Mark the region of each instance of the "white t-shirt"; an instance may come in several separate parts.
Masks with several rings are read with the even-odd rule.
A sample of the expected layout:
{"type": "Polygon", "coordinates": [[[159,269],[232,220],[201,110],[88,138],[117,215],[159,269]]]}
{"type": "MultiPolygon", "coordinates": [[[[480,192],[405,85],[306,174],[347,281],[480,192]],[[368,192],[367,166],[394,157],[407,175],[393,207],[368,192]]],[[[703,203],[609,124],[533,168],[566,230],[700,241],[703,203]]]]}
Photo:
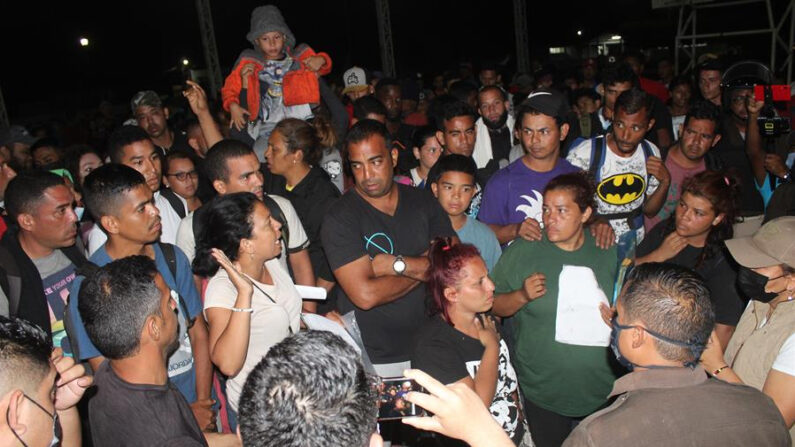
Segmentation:
{"type": "MultiPolygon", "coordinates": [[[[649,175],[647,183],[646,159],[640,143],[631,157],[624,158],[617,155],[605,145],[604,150],[604,163],[600,170],[599,182],[597,189],[596,198],[598,213],[603,215],[627,212],[643,206],[647,197],[654,193],[659,185],[659,179],[649,175]],[[639,187],[636,182],[641,182],[639,187]]],[[[591,160],[592,145],[591,140],[585,140],[577,146],[571,149],[567,157],[570,163],[579,168],[588,171],[591,160]]],[[[626,218],[609,220],[617,238],[631,230],[626,218]]],[[[644,231],[642,223],[636,230],[637,243],[641,242],[644,236],[644,231]]],[[[660,150],[652,143],[647,141],[654,156],[660,157],[660,150]]]]}
{"type": "MultiPolygon", "coordinates": [[[[309,244],[308,238],[306,234],[303,226],[294,208],[288,199],[275,195],[268,194],[279,206],[287,219],[289,230],[288,250],[283,250],[278,258],[282,265],[285,271],[289,271],[287,261],[288,251],[292,252],[307,248],[309,244]]],[[[195,236],[193,232],[193,218],[194,212],[191,212],[179,223],[176,238],[176,244],[185,254],[191,263],[195,257],[196,245],[195,236]]]]}
{"type": "MultiPolygon", "coordinates": [[[[252,299],[252,309],[249,342],[245,361],[239,373],[227,381],[226,388],[230,404],[236,412],[238,408],[238,400],[247,376],[266,354],[271,347],[290,335],[290,328],[294,334],[300,330],[301,299],[289,275],[274,258],[264,263],[273,280],[274,285],[267,285],[256,281],[252,299]],[[271,301],[265,294],[266,292],[275,303],[271,301]]],[[[230,309],[234,307],[237,296],[237,291],[224,269],[220,269],[208,282],[205,294],[204,310],[215,307],[230,309]]]]}
{"type": "MultiPolygon", "coordinates": [[[[180,225],[181,219],[167,199],[161,196],[158,190],[154,195],[155,206],[158,208],[160,215],[162,228],[161,232],[160,241],[166,243],[175,244],[177,239],[177,232],[180,225]]],[[[89,231],[88,236],[88,258],[100,247],[107,242],[107,234],[101,229],[101,225],[97,222],[89,231]]]]}

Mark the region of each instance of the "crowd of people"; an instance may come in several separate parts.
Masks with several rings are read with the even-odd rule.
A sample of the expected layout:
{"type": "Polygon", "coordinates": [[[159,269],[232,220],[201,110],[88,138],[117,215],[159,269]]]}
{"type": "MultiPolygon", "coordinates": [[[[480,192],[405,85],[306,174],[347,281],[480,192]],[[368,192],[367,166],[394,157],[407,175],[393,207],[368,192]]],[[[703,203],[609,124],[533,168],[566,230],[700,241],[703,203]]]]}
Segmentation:
{"type": "Polygon", "coordinates": [[[652,74],[642,53],[627,52],[613,61],[586,59],[573,74],[543,69],[509,78],[506,68],[484,61],[433,77],[429,86],[413,75],[397,80],[354,65],[332,80],[332,56],[299,43],[275,5],[253,10],[248,41],[221,89],[218,111],[201,85],[188,80],[179,114],[156,91],[142,90],[131,99],[128,119],[103,136],[64,148],[56,135],[36,135],[16,124],[0,132],[0,414],[0,445],[373,446],[471,445],[476,446],[735,445],[790,446],[795,430],[795,140],[788,134],[763,137],[757,118],[772,105],[754,97],[754,85],[767,82],[754,76],[730,77],[726,61],[708,56],[692,72],[677,74],[666,58],[652,74]],[[347,336],[313,329],[319,320],[347,336]]]}

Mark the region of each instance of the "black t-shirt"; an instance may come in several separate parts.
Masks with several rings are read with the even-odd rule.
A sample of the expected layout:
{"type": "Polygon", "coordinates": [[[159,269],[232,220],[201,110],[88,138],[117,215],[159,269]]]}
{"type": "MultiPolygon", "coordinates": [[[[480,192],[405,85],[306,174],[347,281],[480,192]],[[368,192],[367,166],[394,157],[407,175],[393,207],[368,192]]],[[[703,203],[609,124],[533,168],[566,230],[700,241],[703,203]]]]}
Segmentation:
{"type": "Polygon", "coordinates": [[[107,360],[99,368],[95,375],[94,382],[98,392],[89,402],[90,421],[93,443],[96,446],[208,446],[186,400],[170,381],[164,386],[132,384],[124,381],[115,374],[107,360]]]}
{"type": "MultiPolygon", "coordinates": [[[[451,384],[467,377],[474,377],[478,369],[485,349],[479,340],[471,337],[457,330],[438,316],[425,323],[416,336],[414,350],[412,356],[412,368],[420,369],[444,384],[451,384]]],[[[516,374],[510,362],[510,355],[505,341],[501,340],[498,361],[498,374],[495,394],[490,410],[495,419],[518,446],[523,434],[523,426],[519,412],[518,397],[518,383],[516,374]]],[[[453,440],[445,440],[444,445],[466,445],[453,440]]]]}
{"type": "MultiPolygon", "coordinates": [[[[353,187],[330,207],[323,222],[321,233],[321,238],[330,267],[335,270],[366,255],[373,257],[380,253],[408,256],[420,256],[428,249],[430,241],[436,236],[456,236],[449,218],[435,199],[425,191],[397,183],[398,193],[398,203],[393,217],[383,213],[366,202],[353,187]]],[[[364,344],[373,363],[380,364],[406,361],[410,358],[413,338],[417,330],[427,318],[425,307],[425,286],[420,285],[398,299],[366,311],[356,307],[340,286],[338,294],[338,309],[343,314],[355,309],[357,322],[361,330],[364,344]]]]}
{"type": "MultiPolygon", "coordinates": [[[[707,283],[715,312],[716,322],[727,325],[736,326],[747,304],[748,300],[736,289],[736,267],[732,261],[728,260],[723,251],[719,251],[716,255],[704,261],[698,268],[694,268],[703,249],[688,245],[675,256],[667,261],[694,270],[702,276],[707,283]]],[[[665,230],[669,220],[664,220],[657,225],[646,235],[636,251],[636,256],[641,257],[647,255],[659,247],[667,235],[665,230]]]]}
{"type": "MultiPolygon", "coordinates": [[[[289,192],[286,187],[286,182],[280,182],[272,181],[267,193],[281,196],[288,199],[294,207],[310,241],[309,248],[309,254],[314,273],[318,277],[334,283],[335,279],[328,263],[320,236],[321,225],[325,214],[335,199],[340,198],[340,192],[331,181],[326,173],[321,168],[314,166],[304,178],[289,192]]],[[[271,177],[281,177],[272,174],[271,177]]]]}
{"type": "Polygon", "coordinates": [[[488,133],[491,141],[493,159],[498,161],[503,160],[509,160],[509,154],[512,148],[512,137],[511,132],[507,125],[501,128],[496,130],[488,129],[488,133]]]}

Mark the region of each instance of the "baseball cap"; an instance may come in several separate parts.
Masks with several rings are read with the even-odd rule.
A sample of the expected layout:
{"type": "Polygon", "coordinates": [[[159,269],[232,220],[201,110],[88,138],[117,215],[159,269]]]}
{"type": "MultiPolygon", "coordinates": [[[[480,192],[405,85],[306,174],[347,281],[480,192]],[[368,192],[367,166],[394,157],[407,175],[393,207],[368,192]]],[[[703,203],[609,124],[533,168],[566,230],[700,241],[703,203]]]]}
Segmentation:
{"type": "Polygon", "coordinates": [[[0,131],[0,146],[4,146],[16,143],[20,143],[28,145],[31,145],[38,140],[30,134],[23,126],[17,125],[13,125],[0,131]]]}
{"type": "Polygon", "coordinates": [[[548,116],[556,118],[564,118],[569,111],[569,107],[565,97],[561,93],[554,89],[548,88],[539,88],[530,93],[524,103],[529,106],[548,116]]]}
{"type": "Polygon", "coordinates": [[[772,220],[764,224],[751,236],[726,240],[725,244],[736,261],[741,265],[748,268],[756,268],[767,267],[782,264],[795,268],[795,216],[784,216],[772,220]]]}
{"type": "Polygon", "coordinates": [[[150,90],[140,91],[134,95],[131,101],[131,109],[133,114],[135,114],[136,109],[141,106],[158,107],[162,107],[162,102],[158,94],[154,91],[150,90]]]}
{"type": "Polygon", "coordinates": [[[361,91],[368,88],[368,76],[363,68],[355,66],[344,72],[343,76],[344,88],[342,92],[343,94],[355,91],[361,91]]]}

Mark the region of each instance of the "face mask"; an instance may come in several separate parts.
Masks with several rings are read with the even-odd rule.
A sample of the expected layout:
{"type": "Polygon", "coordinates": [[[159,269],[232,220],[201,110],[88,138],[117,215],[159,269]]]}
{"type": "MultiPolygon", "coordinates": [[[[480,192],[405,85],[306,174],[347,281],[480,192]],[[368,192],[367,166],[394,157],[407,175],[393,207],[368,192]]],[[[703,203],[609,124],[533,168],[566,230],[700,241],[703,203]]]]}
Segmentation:
{"type": "MultiPolygon", "coordinates": [[[[23,396],[32,402],[36,406],[48,415],[53,421],[53,435],[49,447],[54,447],[60,444],[62,436],[62,428],[58,417],[57,412],[51,413],[33,399],[23,393],[23,396]]],[[[28,444],[24,442],[18,434],[12,429],[12,432],[24,447],[28,447],[28,444]]],[[[8,408],[6,416],[10,428],[10,424],[8,421],[10,408],[8,408]]]]}
{"type": "MultiPolygon", "coordinates": [[[[640,367],[650,369],[659,369],[676,368],[671,366],[645,365],[638,365],[633,363],[623,356],[618,345],[618,339],[622,330],[636,328],[637,326],[617,324],[617,316],[613,316],[612,321],[612,325],[610,345],[618,363],[630,371],[633,371],[635,367],[640,367]]],[[[693,368],[696,364],[704,347],[706,342],[702,344],[684,342],[672,339],[645,328],[644,327],[644,331],[657,338],[668,343],[689,348],[694,354],[694,361],[685,362],[682,366],[693,368]]]]}
{"type": "Polygon", "coordinates": [[[770,279],[765,276],[755,272],[748,268],[741,266],[738,272],[736,283],[741,292],[745,294],[748,298],[759,301],[763,303],[767,303],[774,299],[777,295],[776,293],[765,292],[765,286],[770,279]]]}

